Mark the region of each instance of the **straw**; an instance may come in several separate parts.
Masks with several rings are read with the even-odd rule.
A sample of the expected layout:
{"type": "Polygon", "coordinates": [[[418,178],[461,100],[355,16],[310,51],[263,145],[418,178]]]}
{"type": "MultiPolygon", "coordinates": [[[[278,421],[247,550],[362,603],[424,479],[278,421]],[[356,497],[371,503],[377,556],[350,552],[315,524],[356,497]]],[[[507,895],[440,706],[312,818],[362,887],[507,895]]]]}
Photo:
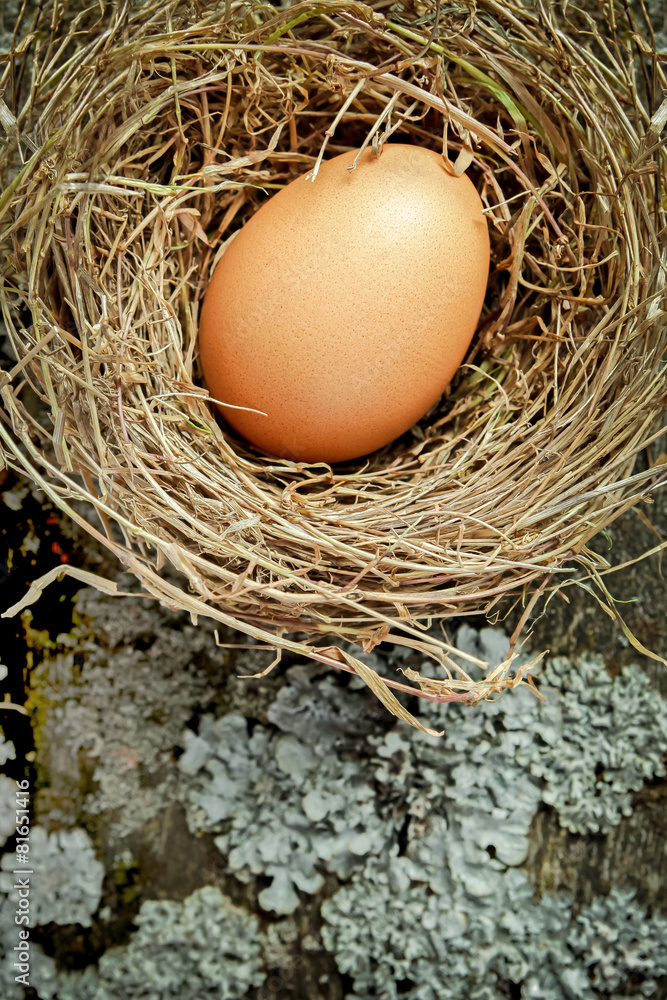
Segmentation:
{"type": "MultiPolygon", "coordinates": [[[[50,3],[41,7],[39,30],[16,46],[3,72],[0,226],[2,307],[17,364],[0,378],[2,460],[28,475],[163,602],[218,620],[279,651],[290,650],[360,674],[392,711],[415,723],[390,690],[471,703],[532,680],[516,663],[521,638],[538,603],[573,585],[589,586],[614,618],[621,618],[603,578],[610,564],[588,546],[592,538],[666,480],[667,462],[655,450],[665,405],[665,220],[664,70],[655,52],[637,44],[626,6],[602,4],[595,22],[578,10],[578,32],[553,9],[482,0],[463,17],[430,3],[418,19],[412,9],[330,0],[288,8],[220,2],[189,8],[160,0],[139,8],[107,3],[59,28],[50,3]],[[468,356],[447,393],[413,431],[369,457],[339,466],[296,464],[257,453],[221,424],[201,382],[195,335],[209,275],[228,240],[269,196],[328,156],[372,142],[377,155],[391,132],[400,141],[442,149],[452,170],[466,168],[482,197],[491,238],[492,266],[484,310],[468,356]],[[496,669],[463,655],[444,637],[447,620],[469,614],[504,615],[517,601],[524,609],[507,661],[496,669]],[[436,661],[441,677],[382,678],[350,651],[395,643],[436,661]],[[180,589],[159,572],[166,563],[183,575],[180,589]],[[30,389],[43,401],[39,419],[26,400],[30,389]]],[[[46,584],[38,580],[14,612],[46,584]]]]}

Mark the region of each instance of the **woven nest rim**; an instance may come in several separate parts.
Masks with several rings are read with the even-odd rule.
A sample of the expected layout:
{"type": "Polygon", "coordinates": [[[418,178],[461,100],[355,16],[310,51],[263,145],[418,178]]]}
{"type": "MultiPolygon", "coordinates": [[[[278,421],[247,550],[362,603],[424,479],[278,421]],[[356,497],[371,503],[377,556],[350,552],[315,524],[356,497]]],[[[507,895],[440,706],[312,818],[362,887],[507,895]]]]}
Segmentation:
{"type": "MultiPolygon", "coordinates": [[[[661,134],[667,110],[640,93],[640,61],[625,38],[626,10],[593,51],[559,28],[555,13],[487,0],[448,15],[436,3],[389,18],[369,5],[328,0],[279,12],[258,4],[183,5],[174,0],[132,11],[104,8],[104,30],[75,17],[59,51],[45,10],[39,30],[15,47],[3,82],[15,82],[36,54],[38,67],[28,103],[0,109],[8,137],[0,168],[17,171],[0,198],[3,253],[2,306],[17,363],[2,377],[4,461],[27,474],[165,603],[218,620],[278,649],[301,653],[361,675],[392,712],[417,725],[391,692],[393,686],[436,700],[477,700],[530,680],[530,664],[516,665],[520,634],[540,598],[572,585],[596,585],[600,601],[620,620],[603,578],[610,564],[587,547],[591,538],[667,478],[664,456],[646,471],[633,471],[636,455],[658,440],[665,401],[664,206],[656,193],[667,173],[661,134]],[[466,364],[444,398],[411,433],[367,459],[341,466],[301,465],[257,454],[216,421],[196,369],[196,324],[206,279],[231,235],[266,196],[327,156],[391,133],[400,139],[443,149],[449,169],[474,176],[490,224],[493,264],[485,309],[466,364]],[[496,611],[506,597],[525,603],[507,660],[495,670],[457,649],[436,626],[455,616],[496,611]],[[370,650],[382,642],[401,643],[438,662],[440,680],[406,671],[412,686],[377,674],[334,639],[370,650]],[[38,423],[21,397],[29,386],[42,398],[52,427],[38,423]],[[190,593],[159,575],[165,560],[189,580],[190,593]],[[70,501],[84,499],[95,507],[102,531],[70,501]]],[[[640,54],[659,87],[667,85],[655,48],[640,54]]],[[[48,581],[41,579],[10,614],[32,601],[48,581]]],[[[71,566],[51,573],[69,572],[90,583],[92,577],[71,566]]]]}

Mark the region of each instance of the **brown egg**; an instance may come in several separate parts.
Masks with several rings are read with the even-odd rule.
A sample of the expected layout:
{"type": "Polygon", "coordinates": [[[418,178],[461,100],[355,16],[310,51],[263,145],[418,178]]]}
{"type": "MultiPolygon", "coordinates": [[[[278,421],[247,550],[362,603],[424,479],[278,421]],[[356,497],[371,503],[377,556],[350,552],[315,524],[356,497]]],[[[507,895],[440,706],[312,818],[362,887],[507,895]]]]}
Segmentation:
{"type": "Polygon", "coordinates": [[[411,427],[439,397],[465,356],[481,312],[489,270],[489,237],[481,201],[469,177],[449,175],[439,154],[413,145],[386,144],[378,157],[365,150],[355,171],[348,170],[356,154],[352,151],[323,162],[314,183],[309,173],[297,178],[263,205],[229,244],[215,271],[203,304],[199,332],[202,369],[211,397],[221,402],[264,412],[220,407],[228,423],[261,451],[293,460],[335,462],[364,455],[390,442],[411,427]]]}

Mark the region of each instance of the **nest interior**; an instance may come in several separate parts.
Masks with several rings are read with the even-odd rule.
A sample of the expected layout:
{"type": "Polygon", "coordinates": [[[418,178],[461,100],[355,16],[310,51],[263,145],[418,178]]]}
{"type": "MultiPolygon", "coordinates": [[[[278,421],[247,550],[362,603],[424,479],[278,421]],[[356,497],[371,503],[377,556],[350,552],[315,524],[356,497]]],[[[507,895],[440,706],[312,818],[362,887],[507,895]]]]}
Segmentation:
{"type": "MultiPolygon", "coordinates": [[[[636,455],[657,440],[665,401],[665,152],[661,138],[667,107],[655,97],[667,86],[648,24],[636,25],[627,9],[602,3],[595,17],[574,8],[481,0],[476,4],[317,2],[279,8],[260,2],[171,2],[104,4],[72,16],[63,30],[58,2],[42,4],[32,27],[19,23],[3,77],[0,224],[3,312],[16,363],[1,375],[3,462],[26,473],[138,576],[147,592],[170,604],[215,618],[278,650],[290,649],[361,674],[392,711],[407,717],[390,691],[404,684],[377,675],[339,643],[342,639],[368,650],[382,641],[407,645],[437,660],[440,678],[410,677],[424,697],[473,701],[527,678],[511,659],[486,676],[481,660],[457,656],[444,627],[449,617],[481,612],[490,615],[517,599],[525,608],[515,639],[540,597],[593,581],[613,616],[618,614],[604,584],[605,560],[587,547],[591,538],[667,476],[664,456],[646,471],[634,472],[636,455]],[[442,152],[451,171],[467,170],[482,198],[491,236],[491,272],[481,321],[463,367],[440,401],[407,435],[371,456],[339,466],[297,464],[258,454],[222,424],[202,387],[197,356],[197,322],[208,280],[228,241],[265,199],[325,157],[371,142],[378,156],[387,141],[413,142],[442,152]],[[159,573],[166,561],[186,577],[182,588],[159,573]],[[31,390],[42,399],[41,420],[28,398],[31,390]]],[[[35,598],[45,579],[20,604],[35,598]]]]}

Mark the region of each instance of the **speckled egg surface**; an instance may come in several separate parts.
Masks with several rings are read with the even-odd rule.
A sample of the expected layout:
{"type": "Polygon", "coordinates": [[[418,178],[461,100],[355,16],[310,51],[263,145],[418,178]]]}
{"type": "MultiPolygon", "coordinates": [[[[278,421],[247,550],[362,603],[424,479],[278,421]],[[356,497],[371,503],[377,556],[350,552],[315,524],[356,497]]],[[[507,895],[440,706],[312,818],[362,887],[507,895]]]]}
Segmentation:
{"type": "Polygon", "coordinates": [[[353,172],[348,169],[357,154],[349,152],[323,162],[314,182],[308,173],[293,181],[263,205],[229,244],[213,275],[203,304],[199,332],[200,356],[206,384],[214,400],[266,413],[220,407],[225,418],[236,431],[264,453],[300,461],[340,461],[362,456],[390,442],[410,428],[438,398],[463,360],[478,322],[489,274],[489,236],[480,198],[468,176],[452,177],[439,154],[413,145],[386,144],[378,157],[365,150],[353,172]]]}

